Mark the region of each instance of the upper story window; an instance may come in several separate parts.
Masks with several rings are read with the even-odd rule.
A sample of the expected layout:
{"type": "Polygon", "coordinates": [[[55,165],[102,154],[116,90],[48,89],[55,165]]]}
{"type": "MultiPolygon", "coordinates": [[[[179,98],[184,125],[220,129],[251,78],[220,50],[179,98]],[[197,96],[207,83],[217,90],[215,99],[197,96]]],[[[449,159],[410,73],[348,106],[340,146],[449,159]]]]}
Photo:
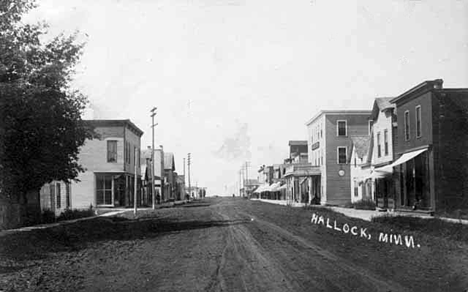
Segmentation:
{"type": "Polygon", "coordinates": [[[132,157],[131,151],[132,151],[130,142],[126,142],[125,145],[126,145],[125,158],[125,162],[128,164],[132,163],[131,162],[131,155],[132,157]]]}
{"type": "Polygon", "coordinates": [[[421,137],[422,134],[421,129],[421,106],[419,105],[415,107],[416,121],[416,136],[417,138],[421,137]]]}
{"type": "Polygon", "coordinates": [[[337,148],[337,163],[340,164],[346,164],[347,160],[347,148],[342,146],[341,146],[337,148]]]}
{"type": "Polygon", "coordinates": [[[107,143],[107,162],[117,162],[117,141],[113,140],[108,140],[107,143]]]}
{"type": "Polygon", "coordinates": [[[377,153],[378,157],[381,157],[381,134],[382,133],[378,132],[376,137],[377,141],[377,153]]]}
{"type": "Polygon", "coordinates": [[[370,135],[372,130],[373,122],[373,120],[369,120],[368,123],[368,134],[370,135]]]}
{"type": "Polygon", "coordinates": [[[347,121],[345,120],[338,120],[337,123],[337,136],[347,136],[347,121]]]}
{"type": "Polygon", "coordinates": [[[404,116],[404,134],[405,140],[409,140],[410,138],[410,122],[409,111],[405,111],[404,116]]]}
{"type": "Polygon", "coordinates": [[[388,145],[388,131],[386,128],[384,131],[384,149],[385,155],[388,155],[389,148],[388,145]]]}

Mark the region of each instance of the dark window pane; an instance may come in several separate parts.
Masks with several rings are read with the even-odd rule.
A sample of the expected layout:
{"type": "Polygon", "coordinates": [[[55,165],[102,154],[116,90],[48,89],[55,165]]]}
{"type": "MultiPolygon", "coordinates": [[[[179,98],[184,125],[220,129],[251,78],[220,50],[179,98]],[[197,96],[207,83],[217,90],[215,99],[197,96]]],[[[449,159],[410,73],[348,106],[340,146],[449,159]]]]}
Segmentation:
{"type": "Polygon", "coordinates": [[[57,190],[56,195],[56,200],[57,208],[61,208],[61,187],[60,183],[57,183],[56,186],[57,190]]]}
{"type": "Polygon", "coordinates": [[[112,185],[112,177],[110,176],[105,176],[104,179],[104,188],[107,190],[111,189],[112,185]]]}
{"type": "Polygon", "coordinates": [[[104,191],[99,189],[96,192],[96,199],[97,205],[102,205],[104,202],[104,191]]]}
{"type": "Polygon", "coordinates": [[[341,136],[346,136],[346,122],[343,121],[339,121],[338,124],[338,135],[341,136]]]}

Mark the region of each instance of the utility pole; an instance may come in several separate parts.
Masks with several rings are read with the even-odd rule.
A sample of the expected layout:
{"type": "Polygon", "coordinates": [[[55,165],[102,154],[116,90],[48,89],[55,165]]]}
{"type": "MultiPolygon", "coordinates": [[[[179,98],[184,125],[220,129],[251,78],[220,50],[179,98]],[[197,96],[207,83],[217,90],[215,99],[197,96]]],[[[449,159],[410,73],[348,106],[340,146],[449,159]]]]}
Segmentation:
{"type": "Polygon", "coordinates": [[[186,175],[185,170],[186,160],[187,159],[183,158],[183,170],[184,182],[183,186],[184,184],[184,189],[183,198],[181,199],[185,200],[186,196],[185,198],[186,194],[186,184],[185,186],[186,175]]]}
{"type": "Polygon", "coordinates": [[[240,169],[239,172],[239,197],[241,197],[241,190],[242,178],[242,174],[240,169]]]}
{"type": "Polygon", "coordinates": [[[191,191],[192,191],[191,188],[190,177],[190,173],[191,157],[191,153],[188,153],[188,159],[187,157],[188,163],[188,176],[189,192],[189,197],[191,197],[192,196],[191,191]]]}
{"type": "Polygon", "coordinates": [[[152,205],[152,209],[155,209],[155,184],[154,177],[155,173],[154,158],[154,128],[157,124],[154,123],[154,117],[156,114],[157,107],[153,107],[151,110],[152,125],[151,123],[152,131],[152,140],[151,159],[151,185],[152,205]]]}
{"type": "Polygon", "coordinates": [[[136,148],[134,150],[134,215],[136,218],[137,212],[137,184],[138,186],[137,179],[137,166],[138,150],[140,149],[136,148]]]}
{"type": "Polygon", "coordinates": [[[249,185],[248,170],[249,165],[249,161],[246,161],[245,164],[246,177],[245,180],[246,181],[245,184],[246,194],[248,197],[247,186],[249,185]]]}
{"type": "Polygon", "coordinates": [[[245,189],[244,170],[243,165],[240,170],[241,178],[240,186],[241,190],[244,188],[244,192],[241,191],[241,195],[244,196],[245,194],[245,189]]]}

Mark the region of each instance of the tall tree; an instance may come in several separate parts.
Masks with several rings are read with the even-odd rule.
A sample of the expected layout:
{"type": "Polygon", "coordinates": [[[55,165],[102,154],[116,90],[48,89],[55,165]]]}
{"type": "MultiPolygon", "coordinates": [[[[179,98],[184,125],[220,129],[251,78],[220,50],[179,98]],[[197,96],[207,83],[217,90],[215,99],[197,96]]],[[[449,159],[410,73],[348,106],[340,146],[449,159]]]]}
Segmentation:
{"type": "Polygon", "coordinates": [[[60,35],[46,41],[47,27],[46,23],[28,24],[22,23],[22,16],[35,7],[35,0],[0,0],[0,198],[25,203],[25,193],[32,190],[38,190],[44,184],[53,180],[69,181],[75,179],[82,169],[77,159],[79,148],[93,133],[82,120],[81,115],[87,102],[87,98],[70,87],[70,82],[74,72],[74,68],[82,52],[83,44],[78,42],[76,33],[70,36],[60,35]]]}

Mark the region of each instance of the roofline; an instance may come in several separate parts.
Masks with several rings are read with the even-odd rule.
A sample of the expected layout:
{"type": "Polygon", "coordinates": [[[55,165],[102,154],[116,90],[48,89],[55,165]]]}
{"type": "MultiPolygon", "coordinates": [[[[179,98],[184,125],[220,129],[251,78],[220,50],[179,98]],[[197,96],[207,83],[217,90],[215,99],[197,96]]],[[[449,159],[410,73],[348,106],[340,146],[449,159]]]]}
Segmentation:
{"type": "Polygon", "coordinates": [[[118,126],[128,126],[138,133],[136,134],[140,136],[142,136],[144,132],[140,129],[129,119],[117,119],[113,120],[107,119],[94,119],[90,120],[82,120],[86,123],[89,123],[97,127],[104,127],[109,126],[107,127],[118,126]]]}
{"type": "Polygon", "coordinates": [[[443,93],[445,92],[449,93],[454,92],[468,92],[468,88],[445,88],[441,89],[435,89],[434,91],[439,93],[443,93]]]}
{"type": "Polygon", "coordinates": [[[370,110],[321,110],[314,116],[305,123],[306,126],[308,126],[314,121],[318,118],[323,115],[338,115],[342,114],[349,115],[358,115],[362,114],[363,115],[367,115],[371,114],[372,111],[370,110]]]}
{"type": "Polygon", "coordinates": [[[437,86],[438,88],[438,86],[442,87],[443,83],[443,79],[437,79],[433,80],[428,80],[424,81],[417,85],[413,87],[396,97],[389,101],[392,103],[395,103],[403,99],[408,97],[413,94],[419,91],[424,91],[422,90],[426,89],[430,90],[433,89],[437,86]]]}

